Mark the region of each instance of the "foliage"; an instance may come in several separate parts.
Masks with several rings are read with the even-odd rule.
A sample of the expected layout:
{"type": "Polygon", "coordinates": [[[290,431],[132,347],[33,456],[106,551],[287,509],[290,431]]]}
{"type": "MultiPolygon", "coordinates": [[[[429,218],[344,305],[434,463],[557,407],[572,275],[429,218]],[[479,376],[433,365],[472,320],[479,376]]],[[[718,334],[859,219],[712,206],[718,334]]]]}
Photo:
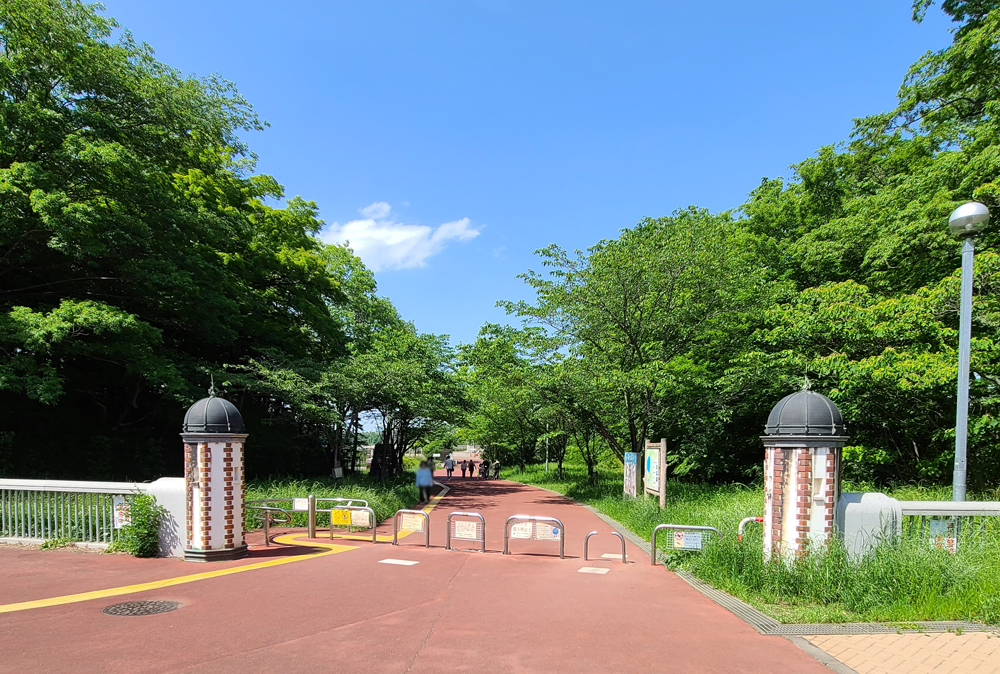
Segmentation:
{"type": "Polygon", "coordinates": [[[106,552],[126,552],[136,557],[154,557],[159,554],[160,526],[167,513],[165,508],[157,504],[155,497],[149,494],[137,493],[126,497],[130,521],[119,530],[118,536],[108,548],[106,552]]]}
{"type": "MultiPolygon", "coordinates": [[[[514,447],[529,460],[532,436],[537,439],[543,412],[564,417],[566,433],[595,433],[616,457],[642,449],[644,439],[667,438],[670,474],[717,480],[752,480],[759,477],[760,435],[769,410],[780,398],[806,385],[831,397],[843,411],[851,438],[844,465],[849,477],[878,482],[947,481],[953,460],[961,244],[946,227],[950,211],[972,198],[999,209],[1000,142],[1000,3],[944,0],[940,8],[956,22],[953,44],[919,59],[906,75],[894,110],[856,120],[852,137],[792,166],[791,178],[764,178],[737,211],[714,214],[692,207],[665,218],[645,219],[611,239],[571,254],[554,244],[537,252],[548,274],[532,271],[523,274],[535,300],[500,304],[523,321],[546,353],[490,361],[489,353],[529,339],[487,324],[467,359],[470,394],[479,406],[469,425],[497,447],[514,447]]],[[[991,227],[976,239],[969,439],[970,486],[981,489],[1000,480],[1000,349],[998,287],[1000,228],[991,227]]],[[[916,0],[913,17],[919,21],[933,4],[932,0],[916,0]]]]}
{"type": "MultiPolygon", "coordinates": [[[[339,497],[364,499],[375,512],[376,520],[380,522],[390,517],[399,509],[410,507],[418,497],[412,474],[404,473],[383,484],[366,474],[347,474],[340,483],[328,478],[318,479],[272,478],[247,481],[245,496],[247,501],[274,498],[303,498],[311,494],[320,497],[339,497]]],[[[248,511],[245,524],[248,530],[258,529],[263,525],[248,511]]],[[[306,514],[294,514],[291,526],[307,526],[306,514]]],[[[317,513],[318,525],[329,524],[327,513],[317,513]]]]}
{"type": "MultiPolygon", "coordinates": [[[[667,486],[667,506],[661,510],[655,499],[628,499],[622,496],[621,470],[604,469],[605,478],[599,487],[589,486],[583,465],[575,461],[566,467],[566,479],[559,480],[535,464],[523,472],[508,468],[504,477],[553,489],[598,509],[647,541],[657,523],[710,525],[723,532],[722,540],[708,542],[702,552],[664,551],[669,566],[687,571],[753,605],[782,622],[835,622],[943,620],[977,620],[995,624],[1000,620],[1000,528],[997,522],[990,523],[985,544],[960,545],[956,555],[930,547],[925,538],[916,537],[878,547],[873,554],[859,561],[850,561],[837,541],[790,566],[763,561],[760,526],[747,527],[742,545],[735,539],[740,519],[761,514],[764,501],[763,488],[738,485],[711,485],[671,480],[667,486]]],[[[914,500],[949,499],[950,490],[907,485],[889,490],[891,497],[914,500]]],[[[996,499],[996,492],[974,495],[984,499],[996,499]]],[[[864,485],[844,485],[851,490],[864,485]]],[[[661,533],[661,547],[667,543],[661,533]]]]}
{"type": "MultiPolygon", "coordinates": [[[[204,395],[212,375],[244,415],[252,439],[246,450],[250,473],[328,473],[333,466],[355,467],[363,415],[377,414],[396,448],[410,445],[426,426],[450,420],[456,409],[447,366],[450,350],[443,338],[418,334],[377,291],[373,275],[347,247],[326,245],[316,237],[323,224],[315,203],[286,195],[275,178],[255,173],[254,155],[241,137],[266,127],[234,85],[218,77],[191,78],[156,60],[152,51],[95,6],[74,0],[9,0],[0,10],[0,400],[8,412],[0,426],[4,446],[30,444],[35,451],[3,455],[0,472],[25,476],[147,478],[181,471],[177,432],[185,407],[204,395]],[[434,389],[448,389],[453,398],[441,403],[434,389]]],[[[386,476],[399,469],[398,462],[388,461],[386,476]]]]}

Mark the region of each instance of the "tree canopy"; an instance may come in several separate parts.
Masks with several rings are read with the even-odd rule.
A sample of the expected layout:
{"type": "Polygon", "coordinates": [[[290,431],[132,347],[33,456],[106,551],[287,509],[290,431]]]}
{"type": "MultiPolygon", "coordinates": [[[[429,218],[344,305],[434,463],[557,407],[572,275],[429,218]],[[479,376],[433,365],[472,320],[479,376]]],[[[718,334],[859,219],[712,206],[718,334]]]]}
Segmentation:
{"type": "MultiPolygon", "coordinates": [[[[953,459],[960,246],[946,225],[951,210],[974,198],[1000,213],[1000,126],[1000,2],[944,0],[940,6],[955,22],[953,44],[922,56],[906,73],[894,110],[855,120],[853,136],[793,165],[790,178],[764,178],[736,211],[714,214],[692,207],[665,218],[646,219],[587,250],[570,254],[555,245],[537,251],[548,273],[529,271],[523,277],[537,297],[533,302],[501,303],[509,312],[552,338],[553,363],[529,367],[565,373],[563,393],[550,398],[561,403],[572,424],[594,433],[615,456],[641,448],[644,438],[668,438],[671,470],[711,478],[752,479],[760,474],[761,435],[768,411],[782,396],[808,385],[834,399],[845,414],[851,437],[844,464],[852,476],[877,480],[947,480],[953,459]]],[[[1000,480],[998,293],[1000,227],[991,227],[977,239],[970,430],[970,478],[979,485],[1000,480]]],[[[485,330],[475,348],[488,352],[486,341],[511,338],[485,330]]],[[[913,19],[920,21],[935,3],[916,0],[913,19]]]]}
{"type": "Polygon", "coordinates": [[[143,478],[180,470],[177,434],[185,406],[204,395],[212,378],[241,409],[254,439],[247,448],[251,472],[325,472],[355,447],[362,414],[375,415],[395,445],[413,445],[424,427],[451,421],[458,404],[446,339],[416,332],[377,291],[373,276],[349,249],[320,242],[317,204],[298,197],[286,199],[278,180],[255,172],[254,157],[243,137],[265,126],[232,84],[218,77],[193,78],[157,61],[150,46],[138,42],[97,7],[72,0],[9,0],[0,10],[0,399],[0,474],[143,478]],[[428,389],[437,387],[445,400],[428,400],[428,389]]]}

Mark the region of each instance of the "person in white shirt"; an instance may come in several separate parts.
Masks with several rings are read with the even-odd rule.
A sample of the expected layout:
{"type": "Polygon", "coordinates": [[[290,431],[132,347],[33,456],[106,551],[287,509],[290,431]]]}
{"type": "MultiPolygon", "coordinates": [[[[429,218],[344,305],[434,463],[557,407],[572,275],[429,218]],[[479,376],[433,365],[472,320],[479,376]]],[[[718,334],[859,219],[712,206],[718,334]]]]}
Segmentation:
{"type": "Polygon", "coordinates": [[[455,462],[450,456],[445,460],[444,465],[446,470],[447,478],[450,479],[453,475],[454,470],[455,462]]]}

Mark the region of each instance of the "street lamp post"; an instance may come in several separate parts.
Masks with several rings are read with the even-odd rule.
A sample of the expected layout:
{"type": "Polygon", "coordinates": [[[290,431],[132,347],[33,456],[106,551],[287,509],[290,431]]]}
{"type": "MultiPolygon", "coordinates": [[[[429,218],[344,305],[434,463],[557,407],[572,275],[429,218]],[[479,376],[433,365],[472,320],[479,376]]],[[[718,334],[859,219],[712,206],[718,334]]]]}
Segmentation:
{"type": "Polygon", "coordinates": [[[964,501],[966,495],[968,410],[972,299],[974,260],[974,236],[987,226],[990,215],[987,206],[977,202],[969,202],[955,209],[949,218],[949,226],[954,234],[963,240],[962,257],[962,278],[961,293],[957,403],[955,437],[955,456],[953,480],[953,501],[964,501]]]}

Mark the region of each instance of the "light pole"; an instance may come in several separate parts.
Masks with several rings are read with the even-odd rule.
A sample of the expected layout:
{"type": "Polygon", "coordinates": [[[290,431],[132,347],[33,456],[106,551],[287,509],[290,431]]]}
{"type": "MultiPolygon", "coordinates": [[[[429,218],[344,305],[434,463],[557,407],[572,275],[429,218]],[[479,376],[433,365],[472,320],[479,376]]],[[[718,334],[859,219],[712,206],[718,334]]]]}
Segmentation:
{"type": "Polygon", "coordinates": [[[983,204],[976,202],[968,202],[954,210],[949,219],[949,226],[954,234],[963,240],[962,257],[962,270],[957,401],[955,436],[955,456],[953,480],[953,501],[964,501],[966,496],[968,410],[972,299],[974,260],[974,236],[986,227],[990,216],[988,208],[983,204]]]}

